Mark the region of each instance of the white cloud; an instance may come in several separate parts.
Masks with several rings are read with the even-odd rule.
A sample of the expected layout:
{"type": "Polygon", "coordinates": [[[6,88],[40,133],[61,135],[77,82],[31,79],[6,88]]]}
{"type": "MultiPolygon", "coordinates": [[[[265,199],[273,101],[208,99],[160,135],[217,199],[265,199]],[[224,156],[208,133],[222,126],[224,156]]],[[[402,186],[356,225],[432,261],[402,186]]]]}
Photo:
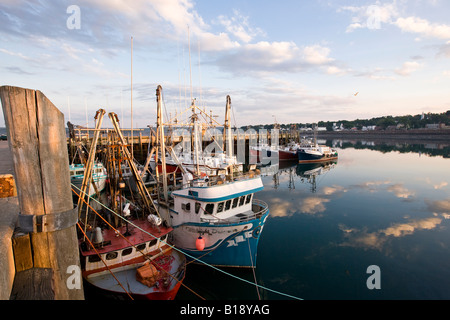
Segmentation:
{"type": "Polygon", "coordinates": [[[400,68],[395,69],[395,73],[402,76],[408,76],[412,73],[418,70],[424,66],[422,64],[417,62],[418,61],[408,61],[404,63],[403,64],[400,68]]]}
{"type": "Polygon", "coordinates": [[[218,16],[218,23],[225,27],[226,31],[233,35],[239,40],[245,43],[249,43],[256,36],[265,33],[259,28],[254,28],[250,26],[249,21],[249,17],[244,16],[237,10],[233,10],[233,15],[230,19],[228,16],[222,15],[218,16]]]}
{"type": "Polygon", "coordinates": [[[416,17],[408,17],[406,18],[399,18],[395,21],[395,25],[397,25],[402,31],[406,32],[415,33],[428,37],[442,39],[450,39],[450,26],[443,24],[435,24],[431,23],[427,20],[416,17]]]}
{"type": "Polygon", "coordinates": [[[324,70],[329,74],[343,73],[338,67],[334,66],[335,61],[330,55],[331,49],[317,44],[309,46],[299,47],[295,42],[273,42],[261,41],[256,43],[244,44],[229,52],[224,52],[215,62],[225,70],[237,74],[255,75],[260,76],[263,74],[285,72],[292,73],[305,71],[311,68],[324,67],[336,67],[324,70]]]}
{"type": "Polygon", "coordinates": [[[353,6],[345,6],[341,7],[336,11],[341,12],[349,12],[353,14],[351,24],[346,27],[346,32],[350,33],[356,30],[365,28],[370,29],[381,29],[383,24],[395,25],[404,32],[415,33],[426,37],[442,39],[450,39],[450,26],[445,24],[433,23],[425,19],[413,16],[402,17],[396,0],[391,3],[380,4],[378,1],[375,5],[357,7],[353,6]]]}
{"type": "Polygon", "coordinates": [[[330,52],[329,48],[318,45],[312,45],[314,46],[309,46],[304,48],[303,51],[303,56],[305,61],[311,64],[315,65],[319,65],[328,63],[332,61],[333,61],[333,59],[329,57],[330,52]]]}

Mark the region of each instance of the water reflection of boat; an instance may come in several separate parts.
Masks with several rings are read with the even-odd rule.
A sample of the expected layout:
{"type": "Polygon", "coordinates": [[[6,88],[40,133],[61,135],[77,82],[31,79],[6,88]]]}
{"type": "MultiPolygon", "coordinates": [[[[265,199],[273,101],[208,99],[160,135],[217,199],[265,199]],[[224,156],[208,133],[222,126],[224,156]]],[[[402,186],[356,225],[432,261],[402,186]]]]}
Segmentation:
{"type": "Polygon", "coordinates": [[[337,160],[332,160],[334,161],[330,161],[319,163],[298,164],[296,170],[296,174],[300,177],[302,182],[307,182],[311,184],[311,191],[314,192],[316,191],[316,177],[323,174],[327,173],[337,165],[337,160]]]}

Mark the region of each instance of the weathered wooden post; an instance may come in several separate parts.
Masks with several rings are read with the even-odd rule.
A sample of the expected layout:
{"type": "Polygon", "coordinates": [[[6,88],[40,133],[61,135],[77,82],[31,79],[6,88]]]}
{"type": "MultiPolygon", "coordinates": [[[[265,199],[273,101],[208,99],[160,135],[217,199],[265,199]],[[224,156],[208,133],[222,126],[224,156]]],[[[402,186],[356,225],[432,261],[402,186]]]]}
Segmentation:
{"type": "Polygon", "coordinates": [[[84,299],[84,295],[81,278],[73,278],[78,275],[81,277],[78,245],[76,232],[77,212],[73,205],[70,181],[69,164],[66,135],[64,125],[64,115],[39,91],[9,86],[1,86],[0,93],[8,135],[8,139],[13,158],[20,212],[19,217],[19,223],[22,230],[30,233],[34,269],[51,270],[53,299],[66,300],[84,299]]]}

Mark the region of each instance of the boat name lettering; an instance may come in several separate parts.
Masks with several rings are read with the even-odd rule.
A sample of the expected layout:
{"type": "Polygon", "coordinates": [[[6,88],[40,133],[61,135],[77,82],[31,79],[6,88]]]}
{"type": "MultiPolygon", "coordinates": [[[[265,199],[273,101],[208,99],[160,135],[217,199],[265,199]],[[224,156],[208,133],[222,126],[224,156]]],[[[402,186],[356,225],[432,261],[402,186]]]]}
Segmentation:
{"type": "Polygon", "coordinates": [[[231,240],[227,240],[228,243],[227,247],[236,246],[241,242],[243,242],[246,240],[244,239],[250,238],[252,237],[253,231],[248,231],[244,233],[235,237],[235,238],[231,240]]]}

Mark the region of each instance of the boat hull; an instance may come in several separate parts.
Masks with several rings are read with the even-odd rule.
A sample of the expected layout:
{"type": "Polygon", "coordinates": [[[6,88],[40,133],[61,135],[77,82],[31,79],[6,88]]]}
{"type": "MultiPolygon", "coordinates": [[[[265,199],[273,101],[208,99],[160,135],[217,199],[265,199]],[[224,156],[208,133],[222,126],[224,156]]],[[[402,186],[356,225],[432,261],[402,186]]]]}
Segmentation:
{"type": "Polygon", "coordinates": [[[299,163],[316,163],[334,160],[338,160],[338,156],[337,153],[324,153],[324,154],[316,152],[310,152],[302,150],[298,150],[297,154],[299,163]]]}
{"type": "Polygon", "coordinates": [[[297,151],[291,151],[279,150],[279,161],[290,161],[295,160],[298,158],[297,151]]]}
{"type": "Polygon", "coordinates": [[[92,290],[96,291],[106,298],[121,299],[129,299],[130,295],[134,300],[174,300],[185,276],[185,270],[186,260],[183,254],[173,249],[166,257],[173,257],[173,261],[170,266],[165,269],[172,274],[179,270],[179,272],[175,277],[167,276],[166,284],[161,280],[159,280],[158,286],[149,287],[136,280],[136,271],[139,266],[136,266],[122,270],[118,269],[112,269],[114,278],[109,271],[101,274],[95,274],[85,277],[85,281],[88,283],[92,290]],[[128,291],[124,292],[124,287],[128,291]]]}
{"type": "Polygon", "coordinates": [[[188,260],[194,260],[194,262],[217,266],[250,268],[256,266],[257,250],[259,239],[269,212],[268,208],[260,217],[238,223],[221,224],[201,223],[187,223],[174,228],[173,235],[173,241],[176,247],[180,248],[186,255],[188,260]],[[205,249],[199,250],[195,247],[195,242],[200,233],[205,241],[205,249]]]}

